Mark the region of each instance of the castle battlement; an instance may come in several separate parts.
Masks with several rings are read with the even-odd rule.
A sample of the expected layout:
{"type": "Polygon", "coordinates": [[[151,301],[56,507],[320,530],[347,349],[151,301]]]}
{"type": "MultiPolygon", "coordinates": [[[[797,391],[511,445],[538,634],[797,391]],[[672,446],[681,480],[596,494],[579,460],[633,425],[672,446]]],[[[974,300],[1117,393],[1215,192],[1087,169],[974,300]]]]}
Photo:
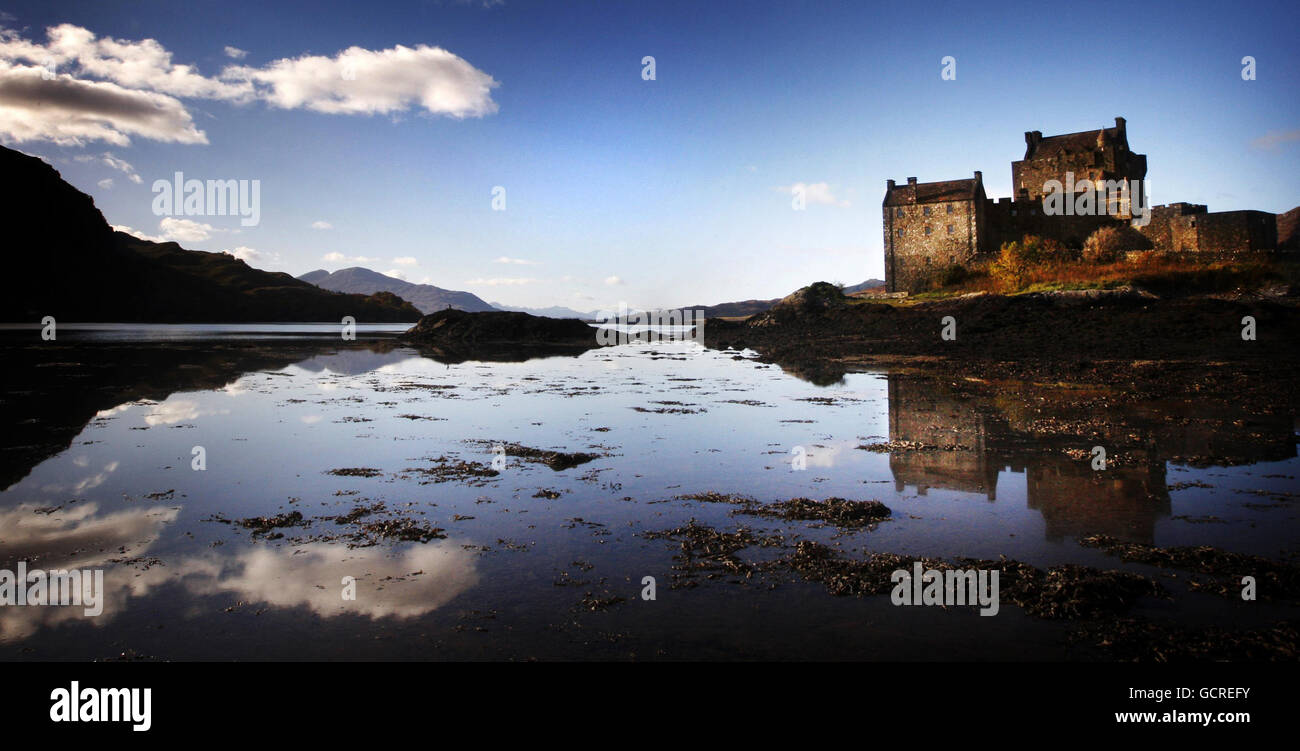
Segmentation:
{"type": "MultiPolygon", "coordinates": [[[[921,292],[938,276],[954,268],[985,260],[1007,243],[1031,234],[1053,239],[1067,248],[1078,249],[1099,227],[1129,225],[1128,216],[1106,214],[1104,201],[1096,213],[1079,215],[1046,215],[1042,203],[1052,181],[1086,190],[1107,182],[1128,191],[1132,182],[1146,180],[1147,155],[1133,153],[1128,146],[1126,119],[1117,116],[1113,127],[1045,137],[1040,131],[1025,132],[1026,157],[1011,164],[1014,198],[990,199],[985,195],[981,171],[975,171],[972,178],[926,182],[910,176],[902,186],[890,178],[882,206],[887,291],[892,292],[921,292]]],[[[1229,254],[1277,249],[1276,216],[1262,211],[1209,212],[1206,205],[1178,202],[1152,207],[1146,225],[1132,225],[1148,239],[1154,250],[1229,254]]]]}

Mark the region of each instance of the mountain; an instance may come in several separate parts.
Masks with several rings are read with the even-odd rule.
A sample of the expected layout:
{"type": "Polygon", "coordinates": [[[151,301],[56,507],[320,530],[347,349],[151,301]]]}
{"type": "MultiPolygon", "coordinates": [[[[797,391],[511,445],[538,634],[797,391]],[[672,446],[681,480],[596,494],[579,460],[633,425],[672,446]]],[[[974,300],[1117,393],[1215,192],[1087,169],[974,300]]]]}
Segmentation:
{"type": "Polygon", "coordinates": [[[418,321],[420,311],[392,295],[345,295],[328,292],[286,274],[255,269],[227,254],[185,250],[175,243],[155,243],[112,230],[91,198],[63,180],[55,169],[40,159],[0,146],[0,230],[6,238],[6,267],[0,287],[0,321],[37,322],[49,314],[59,321],[124,322],[338,321],[349,314],[359,322],[418,321]]]}
{"type": "Polygon", "coordinates": [[[426,315],[447,308],[472,312],[493,311],[494,307],[471,293],[443,289],[429,284],[415,284],[360,267],[351,267],[332,272],[317,270],[301,275],[298,279],[328,290],[347,293],[372,294],[379,292],[390,292],[409,302],[426,315]]]}
{"type": "Polygon", "coordinates": [[[510,306],[495,302],[491,302],[492,306],[500,310],[511,312],[521,312],[540,317],[557,318],[563,319],[574,318],[582,320],[593,320],[596,316],[598,311],[582,312],[561,306],[552,306],[544,308],[531,308],[519,306],[510,306]]]}
{"type": "Polygon", "coordinates": [[[842,289],[843,294],[848,295],[866,290],[885,286],[885,281],[876,279],[868,279],[868,280],[856,285],[847,286],[842,289]]]}

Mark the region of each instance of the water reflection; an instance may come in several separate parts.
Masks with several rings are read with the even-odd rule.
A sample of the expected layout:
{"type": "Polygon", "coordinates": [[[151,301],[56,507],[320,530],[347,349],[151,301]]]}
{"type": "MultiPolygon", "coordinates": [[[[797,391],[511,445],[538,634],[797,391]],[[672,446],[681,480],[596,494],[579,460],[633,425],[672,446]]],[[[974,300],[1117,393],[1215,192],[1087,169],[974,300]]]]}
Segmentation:
{"type": "Polygon", "coordinates": [[[176,519],[179,510],[160,506],[101,513],[98,503],[86,502],[67,508],[39,508],[28,503],[0,512],[0,567],[14,572],[18,561],[27,561],[30,567],[48,570],[105,569],[104,592],[98,594],[104,604],[101,616],[85,618],[81,607],[19,606],[0,607],[0,642],[23,639],[41,629],[72,621],[83,621],[102,626],[123,610],[128,596],[147,584],[138,578],[134,568],[113,565],[130,560],[140,560],[154,545],[166,525],[176,519]]]}
{"type": "MultiPolygon", "coordinates": [[[[236,603],[279,612],[296,635],[298,618],[329,618],[341,631],[349,616],[411,622],[406,633],[442,638],[460,610],[513,610],[535,615],[515,631],[545,642],[550,624],[570,622],[582,595],[636,597],[622,585],[669,566],[668,555],[636,534],[697,519],[719,527],[737,524],[726,504],[692,504],[677,495],[715,490],[770,501],[795,497],[879,498],[895,509],[895,519],[857,538],[880,549],[956,555],[1072,556],[1074,547],[1047,543],[1098,532],[1136,541],[1169,543],[1173,507],[1195,505],[1245,524],[1200,525],[1196,542],[1272,550],[1290,524],[1287,509],[1257,511],[1199,492],[1172,494],[1169,475],[1187,468],[1289,460],[1296,456],[1292,417],[1228,405],[1180,405],[1052,386],[978,383],[924,371],[846,374],[842,364],[773,367],[736,352],[674,353],[632,346],[517,364],[526,354],[419,352],[388,339],[345,343],[318,339],[301,341],[54,344],[5,348],[7,392],[0,411],[12,427],[0,442],[0,567],[25,559],[46,568],[105,568],[105,614],[89,621],[104,642],[157,643],[156,623],[180,619],[210,635],[246,628],[243,640],[274,639],[220,614],[236,603]],[[375,504],[446,531],[452,539],[348,549],[333,518],[375,504]],[[566,472],[518,461],[498,476],[481,472],[497,439],[546,450],[587,451],[600,458],[566,472]],[[202,523],[218,512],[232,520],[292,511],[307,518],[279,539],[250,539],[242,526],[202,523]],[[188,451],[195,443],[209,446],[209,470],[192,473],[188,451]],[[1111,460],[1104,473],[1091,470],[1088,449],[1104,444],[1111,460]],[[357,600],[343,599],[343,577],[356,577],[357,600]],[[888,439],[887,452],[861,451],[858,446],[888,439]]],[[[0,641],[16,643],[83,615],[74,608],[0,609],[0,641]]],[[[798,535],[836,534],[791,523],[798,535]]],[[[1294,490],[1294,478],[1283,473],[1275,485],[1294,490]]],[[[1208,472],[1183,477],[1216,482],[1208,472]]]]}
{"type": "Polygon", "coordinates": [[[1030,410],[1024,407],[1043,395],[1024,392],[1020,401],[969,391],[957,393],[940,379],[893,375],[888,378],[890,442],[920,444],[923,448],[900,447],[890,452],[890,467],[898,493],[912,486],[920,496],[935,487],[997,498],[998,478],[1003,471],[1025,474],[1026,506],[1043,514],[1048,540],[1099,533],[1152,543],[1156,521],[1171,512],[1166,473],[1167,463],[1222,466],[1287,459],[1297,455],[1291,419],[1283,415],[1199,414],[1195,420],[1169,413],[1154,415],[1143,409],[1125,408],[1079,415],[1070,407],[1068,394],[1054,394],[1058,402],[1030,410]],[[1090,450],[1096,444],[1111,451],[1105,471],[1092,470],[1090,450]]]}
{"type": "Polygon", "coordinates": [[[475,558],[459,540],[440,540],[422,545],[353,549],[320,541],[294,546],[249,547],[230,553],[212,551],[197,555],[168,556],[166,562],[149,554],[166,526],[177,519],[179,508],[153,507],[103,513],[95,503],[84,503],[69,509],[41,509],[26,503],[0,513],[0,539],[4,544],[0,567],[14,572],[19,561],[26,561],[30,570],[105,569],[102,614],[86,618],[82,607],[26,606],[0,607],[0,642],[20,641],[39,631],[70,622],[83,622],[102,628],[130,608],[131,600],[149,597],[167,585],[180,585],[189,597],[223,596],[232,602],[281,608],[304,608],[319,616],[359,615],[370,618],[412,618],[430,613],[479,582],[475,558]],[[355,578],[354,598],[345,598],[345,577],[355,578]]]}

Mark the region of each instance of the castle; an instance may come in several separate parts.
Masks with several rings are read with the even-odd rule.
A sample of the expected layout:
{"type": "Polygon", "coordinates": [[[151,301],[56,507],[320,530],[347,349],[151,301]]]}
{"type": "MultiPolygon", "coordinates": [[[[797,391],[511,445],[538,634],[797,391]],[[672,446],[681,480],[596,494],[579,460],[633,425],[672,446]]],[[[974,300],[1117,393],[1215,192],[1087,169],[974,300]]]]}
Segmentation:
{"type": "Polygon", "coordinates": [[[1055,240],[1068,248],[1077,249],[1100,227],[1130,225],[1144,236],[1143,247],[1133,249],[1228,255],[1250,251],[1273,251],[1279,246],[1276,215],[1252,210],[1209,213],[1205,205],[1178,203],[1140,209],[1147,168],[1147,157],[1129,150],[1125,119],[1117,116],[1114,127],[1046,137],[1040,131],[1025,132],[1026,148],[1024,159],[1012,163],[1012,182],[1015,198],[988,199],[979,170],[971,178],[923,183],[910,176],[904,186],[888,179],[883,205],[885,275],[887,292],[918,292],[949,271],[994,256],[1003,244],[1032,234],[1055,240]],[[1098,212],[1046,215],[1044,200],[1054,188],[1053,180],[1076,191],[1099,191],[1098,212]]]}

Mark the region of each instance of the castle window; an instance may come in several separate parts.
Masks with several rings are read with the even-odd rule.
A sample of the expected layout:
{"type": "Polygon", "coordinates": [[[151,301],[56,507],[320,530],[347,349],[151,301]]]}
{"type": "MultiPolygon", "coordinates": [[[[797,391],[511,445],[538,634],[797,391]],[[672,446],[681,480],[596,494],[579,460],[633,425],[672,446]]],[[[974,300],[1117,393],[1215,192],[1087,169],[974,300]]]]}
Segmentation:
{"type": "Polygon", "coordinates": [[[904,236],[904,232],[902,228],[897,229],[897,235],[900,239],[904,236]]]}
{"type": "Polygon", "coordinates": [[[900,207],[896,209],[896,216],[900,218],[903,216],[903,209],[900,207]]]}
{"type": "Polygon", "coordinates": [[[1011,216],[1013,216],[1013,217],[1018,215],[1018,213],[1016,209],[1012,209],[1011,212],[1011,216]]]}
{"type": "Polygon", "coordinates": [[[952,214],[954,213],[954,207],[952,204],[948,204],[947,207],[947,213],[951,215],[952,214]]]}
{"type": "Polygon", "coordinates": [[[925,216],[929,216],[930,214],[930,207],[926,205],[923,209],[923,215],[925,216]]]}
{"type": "Polygon", "coordinates": [[[932,234],[932,228],[928,224],[925,228],[925,230],[924,234],[928,236],[932,234]]]}
{"type": "Polygon", "coordinates": [[[954,234],[955,230],[955,226],[951,224],[947,225],[947,234],[951,235],[954,234]]]}

